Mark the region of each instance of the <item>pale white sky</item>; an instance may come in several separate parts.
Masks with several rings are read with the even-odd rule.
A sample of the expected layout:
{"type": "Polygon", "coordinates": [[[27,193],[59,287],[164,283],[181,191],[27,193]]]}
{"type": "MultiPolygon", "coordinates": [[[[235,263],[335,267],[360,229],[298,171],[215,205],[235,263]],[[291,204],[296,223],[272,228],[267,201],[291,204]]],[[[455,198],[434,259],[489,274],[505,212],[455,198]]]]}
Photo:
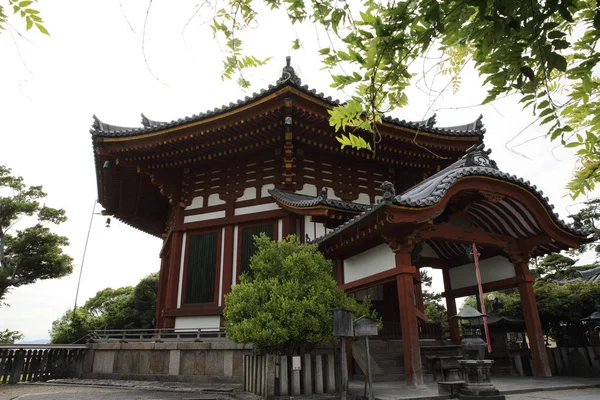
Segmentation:
{"type": "MultiPolygon", "coordinates": [[[[26,340],[47,338],[51,323],[73,305],[77,281],[91,210],[97,195],[91,141],[89,132],[93,113],[110,124],[138,126],[141,111],[154,120],[169,120],[186,116],[229,103],[247,95],[234,83],[220,79],[222,55],[203,18],[197,17],[181,32],[195,10],[196,2],[154,0],[148,17],[145,45],[147,64],[155,75],[146,67],[142,50],[142,34],[148,3],[130,0],[93,0],[83,1],[64,0],[57,2],[40,2],[39,7],[52,37],[33,32],[27,36],[31,44],[8,31],[0,34],[0,163],[13,169],[14,174],[24,176],[28,184],[43,184],[48,194],[47,205],[65,208],[70,220],[56,229],[72,241],[67,251],[75,260],[76,270],[71,276],[58,280],[46,281],[16,289],[5,299],[11,306],[0,308],[0,330],[7,328],[23,331],[26,340]]],[[[574,164],[572,153],[540,138],[517,148],[528,159],[506,149],[505,144],[534,119],[526,112],[522,112],[514,96],[486,106],[461,108],[479,103],[485,97],[480,78],[472,68],[465,68],[460,93],[429,96],[416,88],[409,90],[410,106],[391,115],[409,120],[421,120],[437,110],[438,127],[471,122],[482,112],[487,130],[485,142],[501,169],[532,181],[548,195],[562,217],[577,210],[577,206],[566,208],[571,202],[563,188],[571,175],[574,164]]],[[[105,216],[94,217],[83,273],[78,305],[103,288],[136,284],[142,277],[159,269],[160,240],[114,221],[110,228],[104,228],[105,216]]],[[[305,84],[343,100],[347,96],[329,89],[329,74],[322,70],[315,50],[325,46],[323,34],[318,44],[312,24],[292,30],[284,14],[270,14],[248,32],[245,41],[250,53],[259,57],[273,56],[267,66],[247,73],[255,91],[276,81],[288,55],[305,84]],[[296,32],[301,36],[303,50],[290,51],[296,32]]],[[[544,131],[534,126],[521,135],[512,145],[541,135],[544,131]]],[[[433,88],[442,89],[449,79],[439,75],[433,83],[433,88]]],[[[440,277],[435,275],[434,288],[441,292],[443,286],[440,277]]],[[[22,32],[21,21],[13,17],[12,24],[22,32]]],[[[421,72],[421,65],[415,66],[415,73],[421,72]]]]}

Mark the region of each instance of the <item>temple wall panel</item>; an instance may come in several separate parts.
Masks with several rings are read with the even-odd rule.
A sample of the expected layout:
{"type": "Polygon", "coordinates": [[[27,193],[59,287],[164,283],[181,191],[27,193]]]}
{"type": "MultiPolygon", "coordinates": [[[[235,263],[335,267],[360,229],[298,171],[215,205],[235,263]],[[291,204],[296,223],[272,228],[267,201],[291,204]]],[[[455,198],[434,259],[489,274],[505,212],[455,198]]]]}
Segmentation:
{"type": "Polygon", "coordinates": [[[208,197],[207,205],[208,207],[213,206],[226,204],[226,202],[220,199],[219,194],[217,193],[211,193],[208,197]]]}
{"type": "Polygon", "coordinates": [[[304,184],[301,190],[296,191],[297,194],[302,194],[312,196],[316,196],[318,195],[318,191],[317,187],[313,184],[304,184]]]}
{"type": "Polygon", "coordinates": [[[344,260],[344,284],[359,280],[384,271],[395,268],[395,255],[389,246],[385,243],[344,260]]]}
{"type": "Polygon", "coordinates": [[[257,198],[257,192],[255,187],[247,187],[246,189],[245,187],[243,194],[235,200],[237,202],[247,200],[253,200],[257,198]]]}
{"type": "Polygon", "coordinates": [[[261,198],[268,197],[270,197],[270,195],[268,192],[268,190],[276,188],[274,184],[266,184],[261,186],[261,198]]]}
{"type": "Polygon", "coordinates": [[[334,190],[329,190],[329,198],[347,201],[355,201],[366,204],[371,204],[375,202],[375,198],[381,193],[380,188],[382,182],[387,181],[397,182],[397,174],[393,169],[381,167],[374,163],[362,165],[360,169],[355,168],[356,163],[351,163],[348,159],[327,157],[317,154],[313,151],[306,150],[303,157],[298,157],[297,164],[299,173],[297,177],[297,185],[302,185],[302,189],[299,193],[315,196],[323,186],[334,190]]]}
{"type": "MultiPolygon", "coordinates": [[[[491,258],[479,261],[482,284],[493,282],[514,277],[516,276],[514,265],[506,257],[500,256],[496,256],[491,258]]],[[[449,276],[451,289],[459,289],[477,285],[477,280],[475,264],[471,263],[449,269],[449,276]]]]}
{"type": "Polygon", "coordinates": [[[175,323],[175,329],[191,329],[214,328],[218,328],[220,325],[220,315],[214,316],[204,316],[182,317],[177,317],[175,323]]]}
{"type": "Polygon", "coordinates": [[[239,207],[235,208],[234,215],[236,216],[252,214],[261,212],[279,210],[281,209],[277,203],[273,202],[271,203],[261,204],[243,207],[239,207]]]}
{"type": "MultiPolygon", "coordinates": [[[[260,197],[268,196],[267,190],[282,181],[281,162],[263,155],[254,157],[252,161],[246,159],[234,160],[216,167],[203,167],[192,170],[192,176],[189,180],[188,188],[190,200],[194,204],[196,198],[200,197],[204,198],[203,206],[224,205],[227,199],[237,199],[237,201],[243,201],[257,199],[260,192],[260,197]]],[[[198,208],[190,205],[188,209],[198,208]]]]}
{"type": "Polygon", "coordinates": [[[304,231],[306,236],[307,234],[311,241],[316,238],[322,236],[326,234],[327,230],[322,223],[316,222],[312,222],[310,216],[304,216],[304,231]]]}
{"type": "Polygon", "coordinates": [[[186,216],[184,218],[184,223],[187,223],[204,221],[223,218],[227,215],[226,214],[225,209],[220,211],[209,212],[205,213],[186,216]]]}

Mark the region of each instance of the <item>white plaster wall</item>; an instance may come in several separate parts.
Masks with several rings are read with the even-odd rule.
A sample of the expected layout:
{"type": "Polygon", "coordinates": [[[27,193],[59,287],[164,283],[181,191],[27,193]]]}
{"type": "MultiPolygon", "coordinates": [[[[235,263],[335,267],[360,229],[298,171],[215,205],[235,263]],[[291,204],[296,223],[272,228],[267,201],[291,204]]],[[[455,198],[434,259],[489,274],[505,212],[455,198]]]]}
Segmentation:
{"type": "Polygon", "coordinates": [[[312,241],[314,238],[314,231],[313,224],[310,220],[310,218],[309,216],[305,216],[304,219],[304,225],[305,239],[307,234],[312,241]]]}
{"type": "Polygon", "coordinates": [[[316,231],[316,237],[318,238],[325,235],[326,231],[325,230],[324,224],[320,223],[312,223],[315,225],[316,231]]]}
{"type": "Polygon", "coordinates": [[[342,200],[341,198],[337,196],[332,188],[328,188],[328,198],[335,200],[342,200]]]}
{"type": "Polygon", "coordinates": [[[226,202],[220,199],[219,194],[215,193],[208,195],[207,206],[212,206],[226,204],[226,202]]]}
{"type": "Polygon", "coordinates": [[[215,219],[224,218],[226,214],[224,210],[220,211],[218,211],[201,214],[192,215],[184,217],[184,223],[188,223],[202,221],[210,220],[215,219]]]}
{"type": "Polygon", "coordinates": [[[187,210],[202,208],[203,206],[203,196],[198,196],[193,199],[191,204],[184,209],[187,210]]]}
{"type": "Polygon", "coordinates": [[[357,200],[356,201],[357,203],[366,204],[371,204],[370,197],[367,193],[360,193],[357,200]]]}
{"type": "Polygon", "coordinates": [[[214,328],[220,328],[220,316],[197,316],[195,317],[176,317],[175,324],[175,329],[191,329],[214,328]]]}
{"type": "Polygon", "coordinates": [[[268,190],[273,189],[275,188],[274,184],[266,184],[261,187],[261,197],[269,197],[270,195],[268,192],[268,190]]]}
{"type": "Polygon", "coordinates": [[[315,185],[311,184],[304,184],[302,190],[294,192],[298,194],[303,194],[313,196],[317,196],[317,188],[315,185]]]}
{"type": "Polygon", "coordinates": [[[321,223],[317,223],[311,222],[310,217],[311,216],[305,216],[304,219],[305,235],[307,234],[310,239],[311,240],[315,240],[314,239],[324,235],[326,232],[324,225],[321,223]],[[316,232],[316,237],[315,235],[316,232]]]}
{"type": "Polygon", "coordinates": [[[252,200],[257,198],[256,192],[256,188],[254,187],[247,187],[249,188],[245,188],[243,194],[238,198],[234,201],[237,202],[247,200],[252,200]]]}
{"type": "Polygon", "coordinates": [[[177,304],[177,308],[181,308],[182,298],[182,294],[183,276],[185,257],[186,256],[185,251],[186,247],[187,233],[184,232],[183,237],[182,243],[181,258],[179,276],[178,291],[177,304]]]}
{"type": "Polygon", "coordinates": [[[389,246],[385,243],[344,260],[344,283],[348,283],[394,268],[395,266],[395,255],[389,246]]]}
{"type": "MultiPolygon", "coordinates": [[[[514,266],[506,257],[500,256],[496,256],[479,262],[482,283],[488,283],[514,277],[516,276],[514,266]]],[[[471,263],[449,269],[449,273],[451,289],[458,289],[477,285],[477,280],[475,267],[475,263],[471,263]]]]}
{"type": "Polygon", "coordinates": [[[280,241],[282,240],[283,236],[283,231],[282,233],[283,227],[283,219],[280,218],[278,221],[278,236],[277,240],[280,241]]]}
{"type": "Polygon", "coordinates": [[[277,203],[269,203],[267,204],[263,204],[252,206],[236,208],[234,212],[234,216],[256,213],[260,212],[277,210],[281,209],[277,203]]]}

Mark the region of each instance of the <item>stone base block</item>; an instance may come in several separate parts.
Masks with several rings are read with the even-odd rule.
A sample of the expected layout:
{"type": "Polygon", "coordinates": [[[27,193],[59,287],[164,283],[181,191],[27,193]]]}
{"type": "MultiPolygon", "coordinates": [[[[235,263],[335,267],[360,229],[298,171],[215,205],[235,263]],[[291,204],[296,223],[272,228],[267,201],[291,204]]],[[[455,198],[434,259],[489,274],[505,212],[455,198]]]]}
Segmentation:
{"type": "Polygon", "coordinates": [[[459,394],[464,382],[460,381],[456,381],[454,382],[438,382],[438,393],[441,395],[447,395],[456,396],[459,394]]]}
{"type": "Polygon", "coordinates": [[[466,390],[463,388],[457,396],[458,399],[465,400],[505,400],[505,396],[501,394],[498,390],[472,391],[466,390]]]}

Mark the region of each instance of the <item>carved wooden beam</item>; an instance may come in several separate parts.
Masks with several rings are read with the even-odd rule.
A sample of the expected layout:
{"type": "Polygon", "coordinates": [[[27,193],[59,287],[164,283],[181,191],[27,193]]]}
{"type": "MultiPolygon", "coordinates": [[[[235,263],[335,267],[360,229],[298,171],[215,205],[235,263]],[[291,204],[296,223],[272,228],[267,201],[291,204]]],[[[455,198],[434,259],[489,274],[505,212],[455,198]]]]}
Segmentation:
{"type": "Polygon", "coordinates": [[[473,227],[468,228],[446,223],[441,224],[427,224],[418,230],[418,237],[424,240],[428,239],[432,239],[463,242],[469,243],[474,242],[478,244],[484,244],[496,246],[503,249],[508,248],[510,244],[515,244],[515,239],[507,236],[486,232],[473,227]]]}

